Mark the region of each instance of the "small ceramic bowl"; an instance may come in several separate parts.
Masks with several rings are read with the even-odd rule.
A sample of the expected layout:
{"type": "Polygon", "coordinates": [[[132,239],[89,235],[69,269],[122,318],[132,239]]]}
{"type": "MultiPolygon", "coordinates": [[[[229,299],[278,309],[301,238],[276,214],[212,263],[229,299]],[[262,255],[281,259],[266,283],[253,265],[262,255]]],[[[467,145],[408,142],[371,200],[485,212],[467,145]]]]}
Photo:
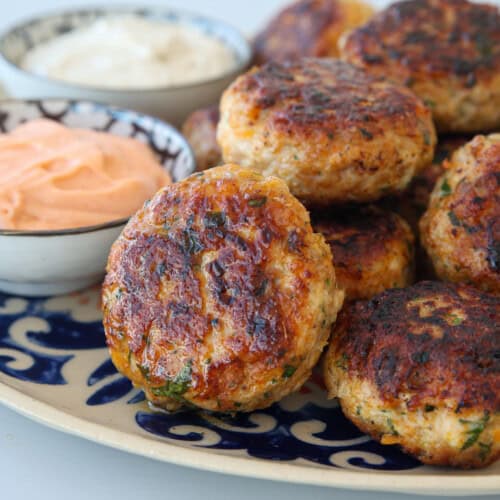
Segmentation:
{"type": "Polygon", "coordinates": [[[18,24],[0,36],[0,72],[3,76],[5,90],[10,96],[18,98],[60,97],[74,99],[88,99],[99,102],[105,102],[115,106],[129,108],[164,119],[177,126],[194,110],[217,102],[222,92],[249,64],[251,57],[251,46],[239,31],[227,24],[198,15],[186,13],[159,6],[157,7],[117,7],[70,10],[46,15],[18,24]],[[216,78],[186,85],[128,90],[113,90],[73,84],[37,75],[21,68],[20,64],[27,52],[34,47],[69,31],[89,24],[101,17],[131,14],[151,19],[192,26],[201,31],[220,40],[233,50],[236,56],[236,61],[233,68],[216,78]]]}
{"type": "MultiPolygon", "coordinates": [[[[129,219],[125,218],[96,226],[70,229],[38,231],[0,230],[0,291],[29,296],[57,295],[81,289],[99,281],[103,275],[110,247],[129,219]]],[[[174,181],[187,177],[196,170],[194,156],[187,142],[175,128],[157,119],[131,111],[106,106],[88,101],[76,101],[57,99],[39,100],[0,100],[0,132],[8,132],[24,121],[39,118],[48,118],[69,126],[104,131],[117,135],[135,138],[149,145],[174,181]]]]}

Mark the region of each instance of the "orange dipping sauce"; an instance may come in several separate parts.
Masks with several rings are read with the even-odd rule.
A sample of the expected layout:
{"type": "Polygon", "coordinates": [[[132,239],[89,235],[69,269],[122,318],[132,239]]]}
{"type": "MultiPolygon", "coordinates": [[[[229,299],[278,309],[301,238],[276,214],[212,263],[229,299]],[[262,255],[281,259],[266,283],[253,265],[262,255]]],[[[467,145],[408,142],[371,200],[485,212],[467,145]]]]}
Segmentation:
{"type": "Polygon", "coordinates": [[[147,146],[132,138],[120,137],[107,133],[81,129],[71,129],[51,120],[39,119],[24,124],[7,134],[0,135],[0,229],[29,230],[53,230],[95,225],[131,216],[149,198],[160,188],[171,183],[171,179],[147,146]]]}

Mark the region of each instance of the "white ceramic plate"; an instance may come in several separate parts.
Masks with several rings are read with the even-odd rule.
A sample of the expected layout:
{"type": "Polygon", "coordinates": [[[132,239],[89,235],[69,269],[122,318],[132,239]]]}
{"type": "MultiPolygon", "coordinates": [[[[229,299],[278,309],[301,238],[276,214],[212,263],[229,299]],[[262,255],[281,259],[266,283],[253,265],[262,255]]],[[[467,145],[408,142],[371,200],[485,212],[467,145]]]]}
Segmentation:
{"type": "Polygon", "coordinates": [[[126,451],[173,463],[214,471],[268,479],[354,489],[379,490],[424,494],[461,495],[500,494],[500,462],[479,471],[462,471],[422,466],[393,446],[382,446],[363,435],[345,419],[334,401],[327,401],[318,381],[314,376],[300,392],[267,409],[233,418],[189,412],[168,415],[151,411],[144,401],[141,393],[114,370],[105,347],[99,307],[99,290],[94,288],[77,294],[43,299],[26,299],[0,294],[0,401],[23,414],[57,429],[126,451]]]}

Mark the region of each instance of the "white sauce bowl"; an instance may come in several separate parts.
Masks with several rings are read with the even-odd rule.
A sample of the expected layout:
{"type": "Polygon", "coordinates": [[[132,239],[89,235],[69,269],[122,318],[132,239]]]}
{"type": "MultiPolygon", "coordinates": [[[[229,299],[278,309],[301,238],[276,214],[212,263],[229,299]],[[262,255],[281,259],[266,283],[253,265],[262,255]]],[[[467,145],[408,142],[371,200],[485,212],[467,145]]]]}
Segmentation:
{"type": "MultiPolygon", "coordinates": [[[[127,218],[96,226],[59,230],[36,231],[0,230],[0,291],[27,296],[40,296],[62,294],[84,288],[102,279],[110,247],[127,222],[127,218]]],[[[105,131],[117,135],[135,138],[149,145],[175,182],[186,177],[195,171],[194,156],[187,142],[175,128],[157,119],[131,111],[114,108],[88,101],[73,101],[61,99],[45,99],[28,101],[8,100],[0,101],[0,132],[9,132],[24,121],[40,118],[49,118],[67,126],[105,131]]]]}
{"type": "Polygon", "coordinates": [[[238,30],[222,22],[209,19],[203,16],[183,12],[163,7],[110,7],[69,10],[45,15],[17,24],[0,36],[0,69],[7,94],[13,97],[30,99],[44,97],[50,97],[76,99],[86,99],[132,109],[167,120],[177,126],[194,110],[217,102],[222,92],[249,64],[252,53],[250,44],[238,30]],[[103,16],[131,15],[193,27],[221,41],[235,53],[235,65],[219,77],[194,83],[169,87],[118,90],[79,85],[38,75],[21,68],[21,64],[26,54],[34,47],[69,31],[89,25],[103,16]]]}

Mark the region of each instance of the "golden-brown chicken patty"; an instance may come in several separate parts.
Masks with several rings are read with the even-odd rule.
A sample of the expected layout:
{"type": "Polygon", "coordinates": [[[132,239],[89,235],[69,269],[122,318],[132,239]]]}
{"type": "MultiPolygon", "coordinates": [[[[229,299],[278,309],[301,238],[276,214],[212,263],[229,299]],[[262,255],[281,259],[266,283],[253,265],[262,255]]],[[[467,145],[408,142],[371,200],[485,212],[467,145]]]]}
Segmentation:
{"type": "Polygon", "coordinates": [[[346,63],[332,59],[303,59],[282,64],[269,63],[260,68],[255,68],[238,78],[224,93],[221,103],[221,115],[217,135],[225,161],[238,163],[259,171],[266,175],[275,175],[285,180],[293,194],[311,204],[354,201],[363,202],[378,199],[384,194],[403,190],[415,174],[432,160],[436,139],[429,109],[405,87],[394,85],[372,76],[346,63]]]}
{"type": "Polygon", "coordinates": [[[324,376],[330,397],[338,396],[344,414],[359,428],[384,444],[399,444],[408,452],[427,464],[448,465],[464,468],[483,467],[495,461],[500,454],[500,299],[467,286],[438,282],[422,282],[408,288],[387,290],[368,301],[349,303],[342,310],[334,327],[324,366],[324,376]]]}
{"type": "Polygon", "coordinates": [[[171,410],[187,404],[213,411],[247,411],[268,406],[301,386],[309,376],[328,339],[332,323],[343,302],[343,292],[337,289],[330,249],[321,235],[313,233],[307,212],[279,178],[265,178],[249,169],[228,165],[196,174],[161,191],[132,218],[111,250],[103,290],[104,327],[112,359],[117,369],[145,391],[147,398],[157,405],[171,410]]]}
{"type": "Polygon", "coordinates": [[[454,153],[450,161],[445,163],[446,171],[438,180],[433,191],[428,209],[420,221],[421,241],[432,261],[437,274],[440,278],[449,281],[469,283],[481,289],[500,295],[500,134],[492,134],[488,136],[478,136],[454,153]]]}
{"type": "Polygon", "coordinates": [[[471,3],[465,0],[408,0],[393,4],[372,18],[368,23],[352,32],[340,42],[342,58],[376,75],[381,75],[407,85],[432,108],[434,119],[439,132],[482,132],[500,127],[500,13],[498,7],[491,5],[471,3]]]}
{"type": "Polygon", "coordinates": [[[366,22],[373,15],[373,8],[366,3],[356,0],[298,0],[280,11],[256,37],[254,41],[254,64],[262,64],[271,60],[280,62],[301,57],[334,57],[338,56],[337,44],[340,36],[345,32],[366,22]]]}
{"type": "Polygon", "coordinates": [[[217,142],[216,135],[217,127],[219,119],[219,110],[218,105],[215,105],[197,110],[190,114],[182,126],[182,132],[188,141],[194,153],[196,161],[197,171],[202,171],[222,164],[222,157],[220,148],[217,142]]]}
{"type": "Polygon", "coordinates": [[[388,288],[409,286],[413,281],[414,271],[414,236],[408,224],[397,214],[372,206],[334,208],[312,217],[314,230],[323,234],[332,251],[334,265],[339,288],[344,289],[347,300],[368,298],[388,288]]]}

